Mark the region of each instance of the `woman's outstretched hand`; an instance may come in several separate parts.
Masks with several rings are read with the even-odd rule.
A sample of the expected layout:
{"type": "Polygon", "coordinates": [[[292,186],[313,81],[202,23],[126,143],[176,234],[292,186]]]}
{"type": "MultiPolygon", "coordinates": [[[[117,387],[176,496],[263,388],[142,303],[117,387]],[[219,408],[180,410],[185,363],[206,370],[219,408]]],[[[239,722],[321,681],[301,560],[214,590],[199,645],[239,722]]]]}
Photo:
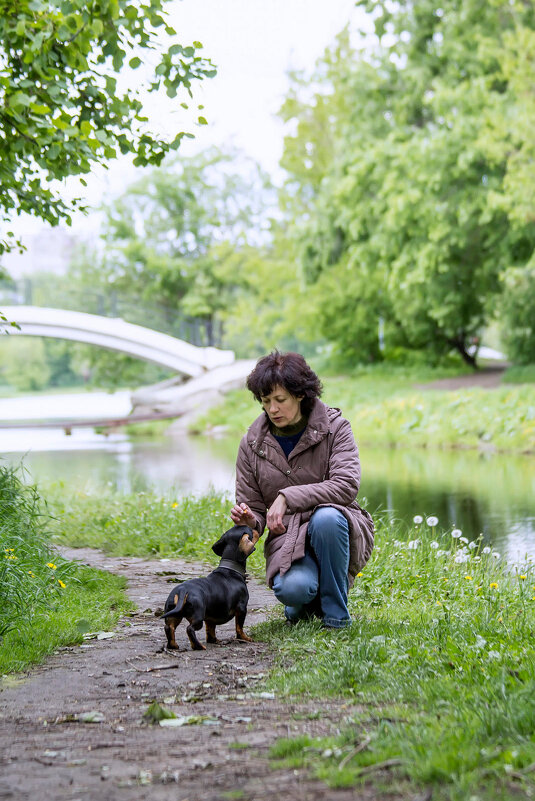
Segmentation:
{"type": "Polygon", "coordinates": [[[244,502],[240,504],[237,504],[231,509],[230,516],[235,525],[246,525],[252,528],[255,528],[257,524],[256,519],[249,508],[244,502]]]}
{"type": "Polygon", "coordinates": [[[267,512],[267,519],[266,521],[268,529],[274,534],[282,534],[287,530],[283,523],[283,517],[287,508],[287,501],[283,494],[279,494],[267,512]]]}

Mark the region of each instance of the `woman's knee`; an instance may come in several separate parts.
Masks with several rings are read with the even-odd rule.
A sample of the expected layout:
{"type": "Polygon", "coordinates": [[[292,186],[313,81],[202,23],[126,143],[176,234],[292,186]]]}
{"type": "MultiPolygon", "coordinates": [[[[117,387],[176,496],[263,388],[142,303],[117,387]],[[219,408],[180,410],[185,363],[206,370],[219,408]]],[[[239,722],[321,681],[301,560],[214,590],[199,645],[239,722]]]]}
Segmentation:
{"type": "Polygon", "coordinates": [[[298,607],[308,603],[314,599],[318,591],[318,581],[317,570],[313,569],[300,569],[300,567],[295,565],[283,575],[279,573],[274,577],[273,584],[274,593],[278,600],[287,606],[298,607]]]}
{"type": "Polygon", "coordinates": [[[349,533],[349,526],[345,515],[341,512],[333,507],[320,507],[312,514],[309,526],[309,534],[313,543],[316,540],[332,539],[339,537],[345,541],[349,533]]]}

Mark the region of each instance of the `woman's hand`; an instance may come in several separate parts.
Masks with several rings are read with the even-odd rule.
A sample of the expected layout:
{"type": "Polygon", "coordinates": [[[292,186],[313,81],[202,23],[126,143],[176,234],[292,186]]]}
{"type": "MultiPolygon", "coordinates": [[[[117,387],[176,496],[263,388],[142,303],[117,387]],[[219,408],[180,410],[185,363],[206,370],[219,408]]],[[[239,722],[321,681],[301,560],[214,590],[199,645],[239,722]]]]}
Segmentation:
{"type": "Polygon", "coordinates": [[[270,531],[275,534],[282,534],[287,530],[283,523],[283,517],[287,508],[287,501],[283,494],[279,494],[267,512],[267,526],[270,531]]]}
{"type": "Polygon", "coordinates": [[[244,502],[240,504],[237,504],[231,509],[230,516],[235,525],[246,525],[251,528],[255,528],[257,524],[256,519],[249,508],[244,502]]]}

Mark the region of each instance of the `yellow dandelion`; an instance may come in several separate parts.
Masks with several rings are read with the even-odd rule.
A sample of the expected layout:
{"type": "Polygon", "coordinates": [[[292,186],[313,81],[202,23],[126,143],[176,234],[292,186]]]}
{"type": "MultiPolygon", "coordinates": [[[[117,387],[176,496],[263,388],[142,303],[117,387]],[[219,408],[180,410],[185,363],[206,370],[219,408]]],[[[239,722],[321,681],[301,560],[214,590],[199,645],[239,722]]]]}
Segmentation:
{"type": "Polygon", "coordinates": [[[437,600],[436,605],[441,606],[442,606],[442,604],[439,600],[438,602],[437,600]]]}
{"type": "Polygon", "coordinates": [[[57,569],[57,566],[51,562],[49,564],[48,562],[46,566],[54,570],[57,569]]]}
{"type": "Polygon", "coordinates": [[[521,575],[518,577],[522,580],[524,580],[528,577],[525,575],[521,575]]]}
{"type": "Polygon", "coordinates": [[[61,588],[63,589],[67,586],[66,585],[62,580],[58,579],[58,582],[61,588]]]}
{"type": "Polygon", "coordinates": [[[472,576],[468,575],[466,575],[465,578],[466,580],[470,580],[470,581],[472,580],[472,576]]]}
{"type": "Polygon", "coordinates": [[[503,618],[501,617],[499,617],[498,620],[498,622],[503,622],[503,618]]]}
{"type": "Polygon", "coordinates": [[[178,507],[178,503],[176,502],[175,501],[172,505],[172,507],[173,509],[178,507]]]}
{"type": "Polygon", "coordinates": [[[490,588],[493,589],[497,589],[498,587],[498,583],[494,582],[490,583],[490,588]]]}
{"type": "Polygon", "coordinates": [[[32,572],[34,571],[28,570],[28,575],[30,575],[30,577],[35,577],[35,574],[32,572]]]}
{"type": "Polygon", "coordinates": [[[363,573],[362,572],[358,572],[360,573],[357,573],[357,577],[362,577],[363,573]]]}

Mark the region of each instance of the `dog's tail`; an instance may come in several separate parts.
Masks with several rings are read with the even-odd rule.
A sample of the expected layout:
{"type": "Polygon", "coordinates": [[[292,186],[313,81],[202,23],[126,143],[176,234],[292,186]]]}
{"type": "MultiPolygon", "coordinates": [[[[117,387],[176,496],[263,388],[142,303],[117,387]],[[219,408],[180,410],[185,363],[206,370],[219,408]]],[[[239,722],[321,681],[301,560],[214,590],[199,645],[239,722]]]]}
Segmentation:
{"type": "Polygon", "coordinates": [[[178,592],[174,597],[175,607],[162,615],[162,618],[165,618],[169,616],[176,616],[180,615],[187,601],[188,596],[188,592],[186,592],[182,600],[181,598],[180,600],[178,592]]]}

